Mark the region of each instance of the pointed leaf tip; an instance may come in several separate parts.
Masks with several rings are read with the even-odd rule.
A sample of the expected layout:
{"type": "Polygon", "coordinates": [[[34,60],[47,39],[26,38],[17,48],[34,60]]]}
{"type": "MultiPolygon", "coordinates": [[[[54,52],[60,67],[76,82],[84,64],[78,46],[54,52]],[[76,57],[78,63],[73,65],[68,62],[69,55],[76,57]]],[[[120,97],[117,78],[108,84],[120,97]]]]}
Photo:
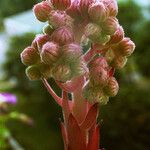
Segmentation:
{"type": "Polygon", "coordinates": [[[92,133],[90,139],[88,143],[87,150],[98,150],[99,148],[99,143],[100,137],[99,136],[100,126],[98,125],[96,125],[95,129],[92,133]]]}
{"type": "Polygon", "coordinates": [[[90,129],[95,122],[96,124],[96,120],[98,115],[98,103],[96,103],[92,105],[89,110],[83,122],[81,123],[80,128],[86,130],[86,129],[90,129]]]}
{"type": "Polygon", "coordinates": [[[68,133],[69,146],[70,150],[86,150],[86,146],[85,141],[80,128],[78,124],[76,119],[75,118],[72,114],[70,114],[68,120],[68,129],[67,127],[68,133]]]}

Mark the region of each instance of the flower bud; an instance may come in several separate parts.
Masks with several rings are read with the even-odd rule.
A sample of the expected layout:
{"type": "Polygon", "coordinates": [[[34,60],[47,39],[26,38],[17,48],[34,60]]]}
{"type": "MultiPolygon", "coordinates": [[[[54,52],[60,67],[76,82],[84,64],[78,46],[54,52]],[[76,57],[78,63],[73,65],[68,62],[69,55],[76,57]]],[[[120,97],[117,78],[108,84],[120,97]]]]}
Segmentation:
{"type": "Polygon", "coordinates": [[[82,54],[82,50],[80,46],[81,45],[79,45],[75,43],[73,43],[63,46],[62,51],[65,58],[66,56],[66,58],[71,60],[71,59],[75,58],[79,58],[82,54]]]}
{"type": "Polygon", "coordinates": [[[51,35],[53,33],[54,29],[53,30],[52,26],[48,25],[45,25],[43,28],[43,33],[46,34],[51,35]]]}
{"type": "Polygon", "coordinates": [[[71,77],[71,71],[69,66],[65,65],[59,65],[54,67],[53,67],[52,71],[52,75],[54,79],[62,82],[65,82],[71,79],[72,75],[71,77]]]}
{"type": "Polygon", "coordinates": [[[102,27],[104,31],[105,34],[109,35],[113,35],[117,30],[119,24],[117,19],[112,17],[110,17],[103,23],[102,27]]]}
{"type": "Polygon", "coordinates": [[[124,38],[119,44],[119,48],[121,53],[123,56],[127,56],[127,57],[131,55],[134,51],[135,47],[135,43],[134,45],[133,41],[130,40],[130,38],[124,38]]]}
{"type": "Polygon", "coordinates": [[[48,2],[46,1],[42,1],[42,2],[35,5],[33,9],[35,15],[38,20],[42,22],[46,22],[48,20],[48,16],[51,11],[51,8],[48,2]]]}
{"type": "Polygon", "coordinates": [[[74,38],[73,33],[69,27],[63,26],[65,27],[61,27],[55,30],[52,35],[52,40],[53,40],[62,46],[63,45],[65,45],[73,42],[74,40],[74,38]]]}
{"type": "Polygon", "coordinates": [[[29,66],[26,70],[26,74],[29,79],[32,80],[39,80],[41,77],[41,73],[38,67],[36,66],[38,65],[32,65],[34,66],[29,66]]]}
{"type": "Polygon", "coordinates": [[[107,69],[109,67],[107,61],[105,57],[97,57],[95,58],[90,62],[89,67],[92,68],[102,67],[103,69],[107,69]]]}
{"type": "Polygon", "coordinates": [[[99,2],[95,2],[97,3],[93,3],[89,8],[88,12],[91,19],[93,21],[96,23],[100,23],[104,21],[105,21],[108,16],[107,10],[103,3],[99,2]]]}
{"type": "Polygon", "coordinates": [[[50,40],[49,36],[47,35],[39,34],[39,36],[38,34],[34,40],[33,39],[32,45],[34,48],[39,50],[40,52],[41,50],[41,49],[44,44],[50,40]]]}
{"type": "Polygon", "coordinates": [[[91,82],[93,86],[100,86],[101,87],[106,85],[108,78],[108,71],[101,67],[98,67],[90,69],[90,82],[91,82]]]}
{"type": "Polygon", "coordinates": [[[79,20],[81,20],[81,15],[79,9],[79,0],[74,0],[71,5],[66,11],[67,14],[74,19],[79,20]]]}
{"type": "Polygon", "coordinates": [[[88,12],[89,6],[96,0],[80,0],[79,5],[79,9],[81,13],[82,17],[88,17],[88,12]]]}
{"type": "Polygon", "coordinates": [[[115,54],[113,50],[111,49],[110,49],[106,52],[105,57],[106,59],[109,64],[112,62],[115,57],[115,54]]]}
{"type": "Polygon", "coordinates": [[[119,26],[117,30],[114,34],[115,35],[112,35],[109,42],[107,43],[110,44],[115,44],[120,42],[124,37],[124,31],[122,27],[123,26],[119,26]]]}
{"type": "Polygon", "coordinates": [[[21,60],[24,65],[28,65],[26,66],[32,65],[36,63],[40,60],[39,54],[38,54],[37,50],[32,47],[29,47],[25,48],[21,54],[21,60]]]}
{"type": "Polygon", "coordinates": [[[91,103],[93,103],[97,101],[97,96],[99,92],[101,89],[96,87],[97,86],[93,86],[90,81],[87,81],[84,86],[82,92],[83,97],[91,103]]]}
{"type": "Polygon", "coordinates": [[[109,101],[109,97],[104,95],[100,97],[98,102],[102,105],[106,105],[109,101]]]}
{"type": "Polygon", "coordinates": [[[53,64],[58,60],[59,54],[59,46],[55,43],[51,42],[47,42],[47,43],[43,45],[41,53],[41,57],[42,61],[46,64],[52,65],[53,64]]]}
{"type": "Polygon", "coordinates": [[[51,0],[51,2],[55,9],[61,10],[65,10],[67,8],[71,5],[71,0],[51,0]]]}
{"type": "Polygon", "coordinates": [[[125,66],[127,62],[127,58],[126,57],[118,56],[119,57],[115,57],[113,61],[111,62],[111,66],[117,69],[121,69],[125,66]]]}
{"type": "Polygon", "coordinates": [[[107,85],[104,89],[105,94],[111,97],[113,97],[117,95],[119,88],[119,87],[118,83],[114,77],[110,77],[112,78],[109,78],[107,85]]]}
{"type": "Polygon", "coordinates": [[[55,28],[61,27],[66,25],[71,26],[72,20],[70,17],[71,16],[66,15],[64,12],[60,11],[51,11],[51,12],[49,16],[49,24],[50,24],[55,28]]]}
{"type": "Polygon", "coordinates": [[[87,68],[85,63],[84,62],[81,58],[74,58],[67,63],[68,64],[69,64],[71,70],[72,76],[72,78],[78,76],[80,76],[84,74],[86,75],[88,72],[87,73],[88,69],[89,68],[87,68]]]}
{"type": "Polygon", "coordinates": [[[99,37],[100,38],[98,38],[94,41],[99,44],[103,44],[107,43],[110,39],[110,36],[105,34],[104,34],[102,31],[99,37]]]}
{"type": "Polygon", "coordinates": [[[109,11],[109,16],[115,16],[113,17],[117,16],[118,12],[118,8],[117,1],[115,0],[101,0],[108,9],[109,11]]]}
{"type": "Polygon", "coordinates": [[[108,104],[106,103],[109,101],[109,97],[104,95],[104,94],[101,88],[97,87],[92,87],[90,84],[90,82],[87,82],[84,87],[83,90],[82,94],[83,96],[88,102],[93,103],[98,102],[102,105],[108,104]]]}
{"type": "Polygon", "coordinates": [[[82,47],[86,47],[89,43],[89,40],[84,34],[81,39],[81,43],[80,41],[82,47]]]}
{"type": "Polygon", "coordinates": [[[86,36],[90,38],[88,39],[91,39],[93,41],[97,41],[99,39],[101,32],[102,29],[96,24],[92,23],[89,23],[85,28],[85,33],[84,31],[85,35],[86,36]]]}

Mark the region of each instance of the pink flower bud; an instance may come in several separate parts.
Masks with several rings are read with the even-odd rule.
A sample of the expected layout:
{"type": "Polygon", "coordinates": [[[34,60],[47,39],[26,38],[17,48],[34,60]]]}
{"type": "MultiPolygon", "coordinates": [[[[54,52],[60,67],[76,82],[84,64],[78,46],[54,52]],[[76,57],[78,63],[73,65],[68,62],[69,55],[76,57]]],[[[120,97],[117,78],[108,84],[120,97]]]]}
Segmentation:
{"type": "Polygon", "coordinates": [[[29,79],[32,80],[39,80],[41,77],[41,73],[39,69],[36,65],[32,65],[34,66],[29,66],[26,70],[26,74],[29,79]]]}
{"type": "Polygon", "coordinates": [[[64,10],[68,8],[71,4],[71,0],[51,0],[51,2],[55,9],[62,10],[64,10]]]}
{"type": "Polygon", "coordinates": [[[53,26],[55,28],[61,27],[66,25],[71,26],[72,22],[72,18],[71,20],[70,16],[66,15],[64,12],[60,11],[51,11],[50,15],[49,16],[49,24],[53,26]]]}
{"type": "Polygon", "coordinates": [[[89,23],[85,28],[85,31],[84,32],[86,37],[87,37],[93,41],[97,41],[99,38],[101,34],[101,30],[103,30],[99,27],[101,26],[97,26],[99,25],[93,23],[89,23]]]}
{"type": "Polygon", "coordinates": [[[97,3],[93,3],[89,8],[88,12],[91,19],[93,21],[96,23],[100,23],[104,21],[105,21],[108,16],[107,10],[103,3],[99,2],[95,2],[97,3]]]}
{"type": "Polygon", "coordinates": [[[39,36],[38,34],[34,40],[33,39],[32,45],[34,48],[39,50],[40,52],[42,47],[42,46],[51,39],[50,38],[48,35],[39,34],[39,36]]]}
{"type": "Polygon", "coordinates": [[[97,57],[95,58],[91,61],[89,65],[90,73],[90,82],[94,83],[92,84],[95,85],[104,86],[106,84],[108,77],[108,66],[109,68],[107,61],[104,57],[97,57]]]}
{"type": "Polygon", "coordinates": [[[81,45],[79,45],[75,43],[73,43],[63,46],[62,50],[64,57],[67,57],[68,59],[79,58],[82,54],[82,50],[80,46],[81,45]]]}
{"type": "Polygon", "coordinates": [[[130,40],[130,38],[124,38],[119,44],[119,48],[121,52],[121,53],[123,56],[127,56],[127,57],[131,55],[134,51],[135,47],[135,43],[134,45],[133,41],[130,40]]]}
{"type": "Polygon", "coordinates": [[[46,34],[51,35],[53,33],[54,29],[49,25],[45,25],[43,28],[43,33],[46,34]]]}
{"type": "Polygon", "coordinates": [[[81,15],[79,9],[79,0],[73,0],[73,1],[71,5],[66,11],[67,14],[74,19],[79,20],[81,19],[81,15]]]}
{"type": "Polygon", "coordinates": [[[37,50],[32,47],[29,47],[25,48],[21,54],[21,60],[23,64],[28,65],[26,66],[32,65],[38,62],[39,60],[40,62],[40,58],[37,50]]]}
{"type": "Polygon", "coordinates": [[[120,25],[117,30],[114,34],[113,36],[112,34],[110,41],[109,40],[108,44],[115,44],[120,42],[124,37],[124,31],[122,27],[120,25]]]}
{"type": "Polygon", "coordinates": [[[109,11],[109,16],[114,16],[115,17],[118,13],[118,8],[117,1],[115,0],[101,0],[108,9],[109,11]]]}
{"type": "Polygon", "coordinates": [[[46,22],[48,20],[48,16],[51,11],[51,8],[48,2],[46,1],[42,1],[42,2],[35,5],[33,9],[35,15],[38,20],[42,22],[46,22]]]}
{"type": "Polygon", "coordinates": [[[44,63],[51,65],[55,63],[58,59],[59,53],[59,46],[55,43],[51,42],[47,42],[47,43],[43,45],[41,53],[41,58],[44,63]]]}
{"type": "Polygon", "coordinates": [[[114,58],[114,59],[111,63],[112,67],[116,68],[117,69],[121,69],[125,66],[127,62],[127,58],[126,57],[118,56],[114,58]]]}
{"type": "Polygon", "coordinates": [[[89,67],[92,68],[102,67],[102,68],[107,70],[109,66],[108,65],[107,61],[105,57],[97,57],[95,58],[90,62],[89,67]]]}
{"type": "Polygon", "coordinates": [[[110,17],[106,20],[105,21],[102,26],[103,29],[105,34],[110,35],[112,35],[116,32],[119,25],[118,20],[117,19],[113,17],[110,17]]]}
{"type": "Polygon", "coordinates": [[[88,17],[88,12],[89,6],[96,0],[80,0],[79,5],[79,9],[81,13],[82,17],[88,17]]]}
{"type": "Polygon", "coordinates": [[[59,65],[54,67],[53,67],[52,71],[52,75],[54,79],[62,82],[65,82],[71,79],[72,75],[71,77],[71,71],[69,66],[65,65],[59,65]]]}
{"type": "Polygon", "coordinates": [[[93,86],[98,86],[102,87],[106,85],[108,78],[108,71],[101,67],[98,67],[90,69],[90,82],[91,82],[93,86]]]}
{"type": "Polygon", "coordinates": [[[107,85],[104,89],[105,94],[111,97],[113,97],[117,95],[119,88],[119,87],[118,83],[114,77],[110,77],[112,78],[109,78],[108,83],[107,85]]]}
{"type": "Polygon", "coordinates": [[[59,44],[61,45],[65,45],[73,42],[74,40],[74,38],[72,30],[68,27],[64,26],[65,27],[61,27],[55,30],[52,35],[52,40],[53,40],[59,44]]]}

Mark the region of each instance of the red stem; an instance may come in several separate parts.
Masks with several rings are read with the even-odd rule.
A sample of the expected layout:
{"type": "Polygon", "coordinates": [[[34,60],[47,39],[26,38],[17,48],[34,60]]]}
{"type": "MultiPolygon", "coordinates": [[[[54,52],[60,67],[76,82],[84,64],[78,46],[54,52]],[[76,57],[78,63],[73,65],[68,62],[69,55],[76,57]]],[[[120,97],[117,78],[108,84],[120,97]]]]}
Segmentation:
{"type": "Polygon", "coordinates": [[[44,78],[43,77],[42,81],[44,85],[48,91],[52,96],[54,98],[58,105],[62,106],[62,98],[61,98],[58,96],[57,95],[53,90],[46,79],[44,78]]]}
{"type": "Polygon", "coordinates": [[[87,102],[82,95],[82,89],[85,82],[85,78],[83,78],[81,79],[76,81],[78,84],[77,83],[78,87],[73,93],[73,103],[72,110],[73,114],[78,121],[78,123],[81,123],[85,117],[85,116],[87,112],[88,107],[87,102]]]}
{"type": "Polygon", "coordinates": [[[82,83],[83,82],[83,78],[85,77],[81,76],[79,77],[77,77],[72,80],[65,83],[64,83],[57,81],[56,82],[59,87],[63,90],[69,93],[71,93],[75,91],[78,87],[79,83],[82,83]]]}
{"type": "Polygon", "coordinates": [[[83,57],[86,62],[87,62],[91,61],[89,60],[92,59],[92,58],[95,54],[95,48],[93,47],[86,52],[88,53],[85,53],[83,57]]]}
{"type": "Polygon", "coordinates": [[[71,113],[69,105],[68,93],[64,91],[62,91],[62,106],[64,117],[64,121],[67,126],[67,121],[70,113],[71,113]]]}

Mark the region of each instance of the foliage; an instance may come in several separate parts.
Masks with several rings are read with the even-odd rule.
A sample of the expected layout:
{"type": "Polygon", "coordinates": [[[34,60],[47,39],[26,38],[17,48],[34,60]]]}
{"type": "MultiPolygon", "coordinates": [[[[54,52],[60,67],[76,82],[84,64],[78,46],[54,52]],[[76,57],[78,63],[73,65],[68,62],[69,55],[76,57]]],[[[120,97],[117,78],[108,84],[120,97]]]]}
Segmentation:
{"type": "Polygon", "coordinates": [[[137,63],[139,68],[142,72],[143,75],[147,77],[150,77],[150,70],[148,69],[150,65],[149,57],[150,55],[150,46],[149,42],[150,36],[150,29],[149,31],[150,24],[150,20],[146,20],[142,22],[141,22],[137,28],[137,35],[135,39],[136,39],[137,51],[136,63],[137,63]]]}
{"type": "MultiPolygon", "coordinates": [[[[122,2],[121,0],[119,7],[119,13],[118,17],[125,30],[126,35],[131,37],[134,41],[136,45],[136,49],[135,53],[136,55],[135,59],[137,66],[136,68],[139,69],[144,76],[149,77],[150,73],[149,69],[147,69],[150,64],[149,58],[150,54],[150,49],[149,42],[150,36],[149,32],[150,32],[149,28],[150,24],[150,19],[144,19],[144,18],[142,10],[145,9],[140,6],[134,1],[127,0],[126,2],[122,2]]],[[[150,8],[148,5],[147,10],[148,14],[150,14],[149,8],[150,8]]]]}
{"type": "Polygon", "coordinates": [[[125,1],[120,1],[119,5],[119,9],[118,18],[120,21],[120,23],[123,27],[127,36],[129,36],[134,39],[134,37],[135,37],[137,33],[135,32],[135,28],[138,23],[143,19],[142,11],[142,7],[137,4],[134,0],[129,0],[125,1]]]}

